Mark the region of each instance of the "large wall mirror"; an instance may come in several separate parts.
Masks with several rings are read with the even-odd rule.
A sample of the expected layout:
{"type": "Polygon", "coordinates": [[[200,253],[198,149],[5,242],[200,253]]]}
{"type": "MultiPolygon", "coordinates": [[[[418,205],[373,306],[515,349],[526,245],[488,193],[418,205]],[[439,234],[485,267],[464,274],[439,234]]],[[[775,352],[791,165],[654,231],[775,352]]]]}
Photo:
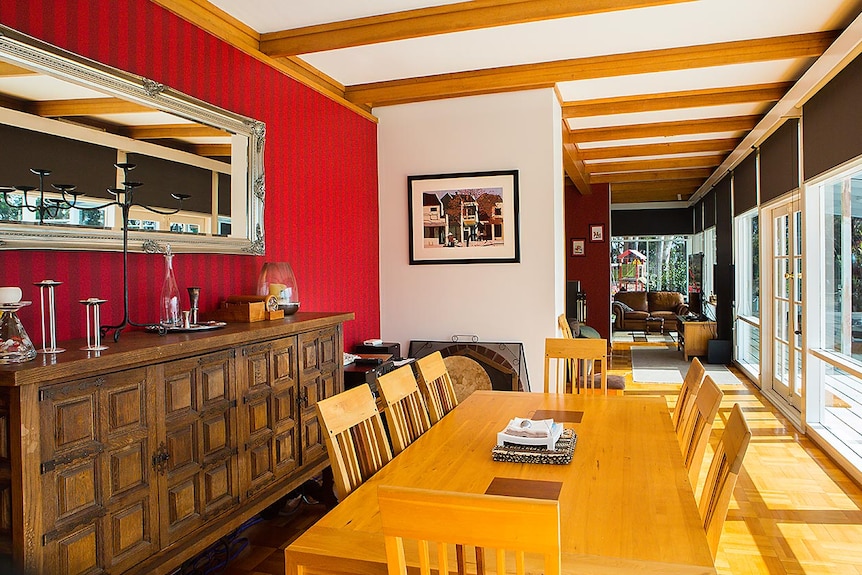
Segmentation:
{"type": "Polygon", "coordinates": [[[264,254],[263,221],[265,186],[263,159],[265,125],[259,121],[233,113],[181,93],[153,81],[95,62],[0,25],[0,140],[4,141],[0,162],[0,249],[122,249],[123,211],[117,204],[95,209],[118,199],[117,193],[129,181],[138,182],[127,217],[129,250],[154,251],[168,242],[174,252],[239,253],[264,254]],[[118,169],[115,164],[134,164],[134,170],[118,169]],[[189,196],[179,204],[176,195],[189,196]]]}

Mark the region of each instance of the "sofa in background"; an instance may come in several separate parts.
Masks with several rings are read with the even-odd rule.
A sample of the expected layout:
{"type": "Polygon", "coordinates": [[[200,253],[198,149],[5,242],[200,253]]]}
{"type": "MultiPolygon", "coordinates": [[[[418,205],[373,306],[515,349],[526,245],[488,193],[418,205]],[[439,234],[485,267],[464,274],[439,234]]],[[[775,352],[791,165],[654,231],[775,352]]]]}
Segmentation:
{"type": "Polygon", "coordinates": [[[683,294],[671,291],[625,291],[616,293],[612,305],[612,310],[615,315],[614,329],[623,330],[646,330],[646,318],[662,318],[664,322],[664,331],[677,330],[677,315],[686,315],[689,309],[684,300],[683,294]]]}

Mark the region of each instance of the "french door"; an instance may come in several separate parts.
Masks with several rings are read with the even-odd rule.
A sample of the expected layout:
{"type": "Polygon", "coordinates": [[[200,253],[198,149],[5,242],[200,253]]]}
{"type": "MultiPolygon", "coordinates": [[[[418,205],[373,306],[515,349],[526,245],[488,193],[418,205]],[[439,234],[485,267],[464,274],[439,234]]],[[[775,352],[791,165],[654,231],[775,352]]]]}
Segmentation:
{"type": "Polygon", "coordinates": [[[769,209],[772,236],[770,249],[772,298],[764,300],[772,302],[771,326],[771,376],[768,382],[773,393],[797,410],[801,410],[802,356],[802,311],[803,307],[802,292],[802,258],[803,254],[802,231],[802,213],[798,201],[788,201],[769,209]]]}

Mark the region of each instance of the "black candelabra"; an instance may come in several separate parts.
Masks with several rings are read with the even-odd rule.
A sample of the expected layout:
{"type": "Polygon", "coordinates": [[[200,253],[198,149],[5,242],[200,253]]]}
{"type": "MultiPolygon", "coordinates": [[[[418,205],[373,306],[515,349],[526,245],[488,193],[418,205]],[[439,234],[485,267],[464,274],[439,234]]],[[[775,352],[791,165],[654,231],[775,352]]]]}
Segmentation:
{"type": "Polygon", "coordinates": [[[180,212],[182,201],[189,198],[188,194],[171,193],[172,197],[180,202],[180,207],[173,210],[159,210],[141,203],[135,202],[134,197],[135,189],[143,185],[141,182],[129,181],[128,177],[129,171],[135,168],[135,164],[127,163],[116,163],[116,167],[123,170],[124,175],[122,184],[123,188],[109,188],[108,191],[114,196],[115,200],[91,209],[101,209],[111,206],[117,206],[121,209],[123,226],[123,283],[124,287],[123,304],[124,313],[122,321],[116,325],[106,325],[100,327],[101,336],[105,336],[108,332],[113,331],[113,338],[115,342],[119,339],[121,332],[127,325],[155,329],[161,334],[166,333],[166,328],[160,324],[141,324],[133,322],[130,318],[129,305],[128,256],[128,226],[130,207],[139,206],[151,212],[162,215],[169,215],[180,212]]]}
{"type": "Polygon", "coordinates": [[[45,178],[51,174],[51,170],[39,168],[31,168],[30,172],[39,176],[39,188],[30,185],[4,186],[0,187],[4,202],[11,207],[19,207],[33,213],[38,213],[38,224],[43,224],[46,217],[55,220],[61,211],[75,207],[80,192],[76,191],[76,186],[71,184],[54,184],[50,185],[61,194],[60,198],[46,197],[45,178]],[[21,205],[19,206],[10,201],[8,195],[15,191],[21,192],[21,205]],[[30,192],[38,192],[32,203],[29,196],[30,192]]]}
{"type": "Polygon", "coordinates": [[[166,333],[166,328],[160,324],[141,324],[130,320],[129,299],[128,249],[128,237],[129,215],[131,207],[137,206],[159,215],[170,215],[180,212],[183,200],[190,198],[188,194],[173,193],[170,195],[180,203],[180,207],[172,210],[157,209],[135,201],[135,191],[142,183],[129,180],[129,172],[135,168],[135,163],[116,163],[114,167],[123,170],[122,188],[108,188],[108,192],[113,196],[113,200],[96,206],[84,207],[75,206],[80,192],[76,191],[76,186],[69,184],[52,184],[62,195],[62,199],[45,198],[44,178],[52,173],[48,169],[31,169],[32,173],[39,175],[40,183],[38,200],[31,206],[27,194],[37,189],[31,186],[0,187],[4,202],[11,207],[17,207],[6,195],[17,190],[22,192],[22,207],[39,214],[39,224],[43,223],[44,217],[55,218],[60,210],[72,208],[89,211],[101,210],[113,206],[119,207],[122,215],[123,249],[123,319],[119,324],[99,326],[101,337],[112,331],[114,342],[118,340],[123,329],[128,326],[142,327],[155,330],[162,334],[166,333]]]}

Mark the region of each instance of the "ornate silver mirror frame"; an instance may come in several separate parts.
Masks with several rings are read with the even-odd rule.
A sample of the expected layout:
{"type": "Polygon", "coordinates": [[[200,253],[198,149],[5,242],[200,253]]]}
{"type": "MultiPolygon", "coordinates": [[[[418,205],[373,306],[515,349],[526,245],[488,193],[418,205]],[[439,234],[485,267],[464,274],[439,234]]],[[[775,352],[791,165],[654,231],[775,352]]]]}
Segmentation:
{"type": "MultiPolygon", "coordinates": [[[[254,119],[233,113],[187,95],[148,79],[88,59],[0,25],[0,60],[103,92],[109,95],[147,106],[202,124],[232,133],[232,228],[230,236],[217,236],[156,232],[129,231],[129,249],[141,248],[148,251],[159,244],[170,243],[174,252],[196,253],[226,253],[262,255],[265,251],[264,230],[265,183],[263,160],[265,124],[254,119]]],[[[122,232],[104,229],[0,223],[0,249],[38,248],[43,249],[100,250],[122,250],[122,232]]]]}

